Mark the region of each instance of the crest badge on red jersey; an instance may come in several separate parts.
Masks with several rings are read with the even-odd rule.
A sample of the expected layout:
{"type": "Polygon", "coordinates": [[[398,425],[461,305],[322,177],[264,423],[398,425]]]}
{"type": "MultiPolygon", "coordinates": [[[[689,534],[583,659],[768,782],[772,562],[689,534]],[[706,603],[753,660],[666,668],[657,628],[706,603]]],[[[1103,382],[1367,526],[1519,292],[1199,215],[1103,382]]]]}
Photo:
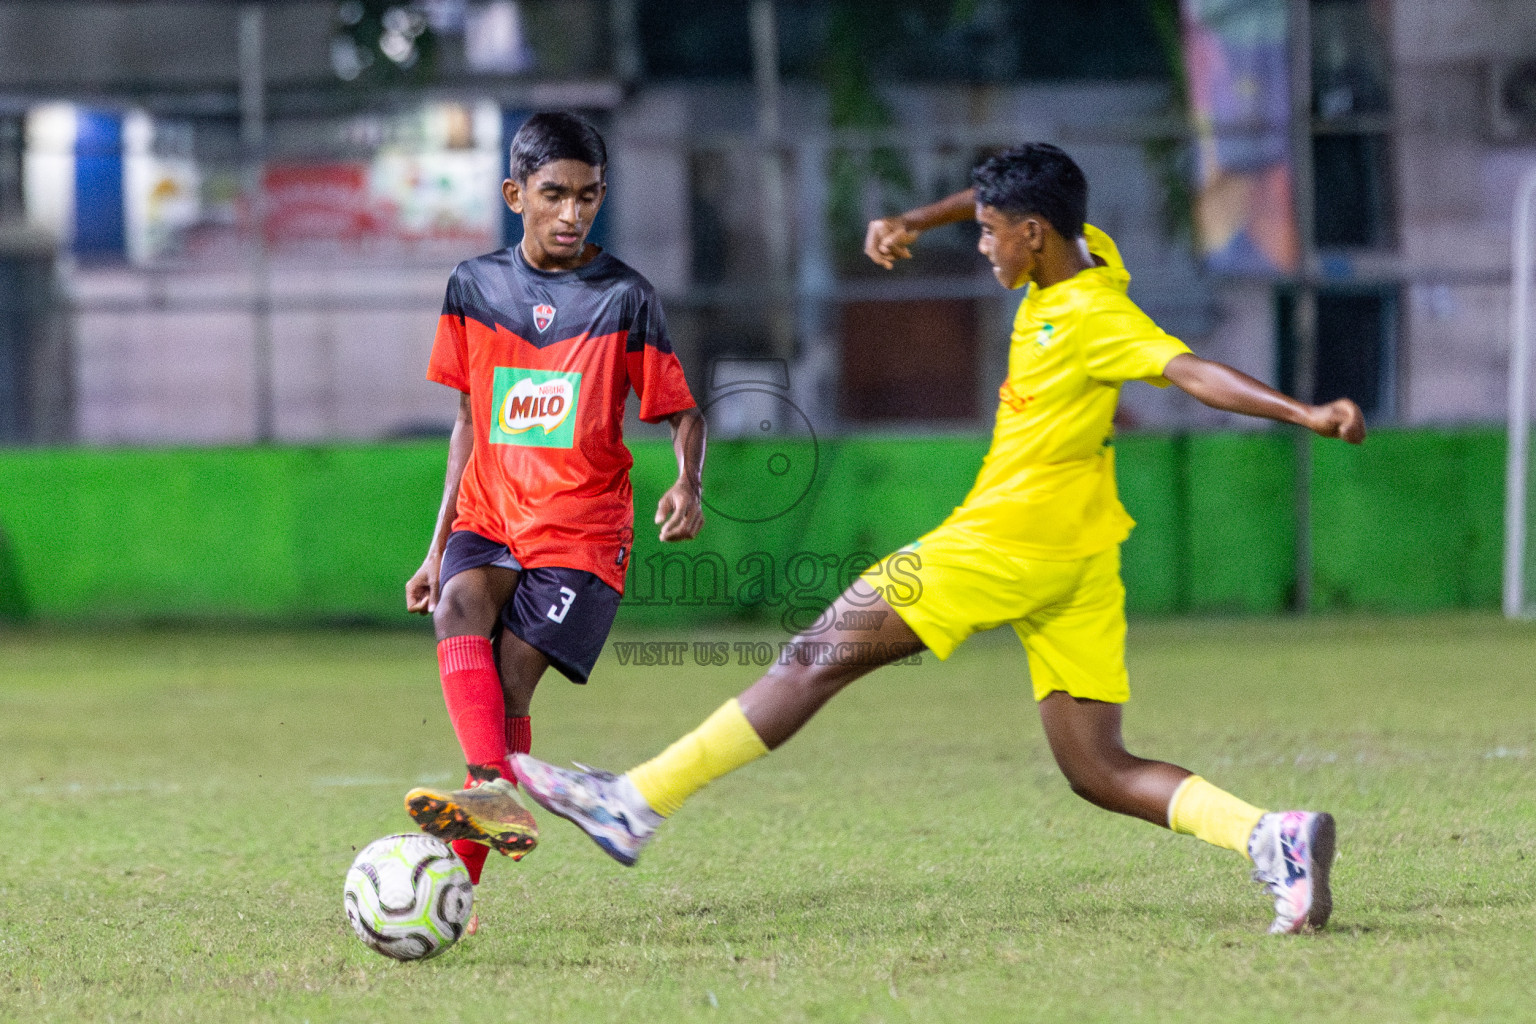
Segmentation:
{"type": "Polygon", "coordinates": [[[534,324],[541,333],[546,330],[556,315],[556,310],[553,306],[541,303],[533,307],[534,324]]]}

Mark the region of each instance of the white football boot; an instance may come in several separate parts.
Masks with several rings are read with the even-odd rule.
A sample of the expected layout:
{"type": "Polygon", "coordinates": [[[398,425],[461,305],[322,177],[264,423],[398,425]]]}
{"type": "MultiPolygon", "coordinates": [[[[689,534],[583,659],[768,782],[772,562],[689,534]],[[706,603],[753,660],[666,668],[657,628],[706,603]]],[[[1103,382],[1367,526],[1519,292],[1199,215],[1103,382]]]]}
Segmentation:
{"type": "Polygon", "coordinates": [[[578,826],[602,849],[621,864],[632,867],[637,861],[640,853],[664,819],[647,804],[627,775],[617,775],[578,764],[576,771],[555,767],[525,754],[517,754],[511,759],[515,774],[527,794],[546,809],[578,826]]]}
{"type": "Polygon", "coordinates": [[[1270,934],[1291,934],[1323,928],[1331,916],[1332,902],[1329,874],[1335,851],[1335,823],[1331,814],[1300,811],[1266,813],[1250,834],[1248,852],[1255,865],[1252,877],[1275,896],[1276,916],[1269,929],[1270,934]]]}

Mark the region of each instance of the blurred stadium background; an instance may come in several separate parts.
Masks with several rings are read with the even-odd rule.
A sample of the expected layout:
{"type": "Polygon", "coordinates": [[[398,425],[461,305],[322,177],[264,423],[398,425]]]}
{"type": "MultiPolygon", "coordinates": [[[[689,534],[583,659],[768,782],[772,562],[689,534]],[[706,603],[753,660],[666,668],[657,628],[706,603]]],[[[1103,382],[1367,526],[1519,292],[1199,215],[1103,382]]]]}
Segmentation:
{"type": "Polygon", "coordinates": [[[1524,525],[1528,484],[1505,488],[1527,434],[1512,385],[1513,249],[1536,247],[1536,222],[1512,232],[1516,202],[1536,189],[1536,5],[1529,0],[157,0],[0,0],[0,778],[12,831],[0,884],[0,1020],[997,1020],[1361,1021],[1530,1020],[1536,878],[1534,631],[1497,619],[1502,585],[1531,578],[1531,552],[1505,543],[1505,515],[1524,525]],[[1261,934],[1269,912],[1236,857],[1089,808],[1068,791],[1033,725],[1023,660],[1006,630],[849,690],[780,754],[708,789],[635,870],[621,872],[573,829],[547,827],[536,857],[497,865],[476,899],[488,928],[425,969],[399,969],[358,945],[341,916],[340,886],[353,849],[404,827],[403,790],[462,778],[424,621],[405,615],[402,586],[426,553],[457,398],[423,374],[453,264],[519,239],[498,195],[510,133],[541,109],[580,110],[606,134],[611,188],[594,237],[654,281],[711,432],[704,534],[686,545],[659,545],[648,512],[676,471],[665,429],[629,422],[639,530],[619,626],[591,687],[543,686],[533,750],[549,760],[631,765],[727,698],[860,567],[936,524],[965,493],[986,449],[1017,298],[996,287],[965,224],[925,236],[910,263],[881,272],[859,253],[866,220],[959,190],[979,156],[1025,139],[1060,143],[1089,173],[1091,219],[1118,239],[1142,307],[1196,350],[1317,401],[1348,393],[1364,406],[1373,435],[1359,449],[1213,413],[1171,389],[1125,388],[1116,459],[1122,496],[1140,525],[1123,549],[1137,702],[1126,739],[1270,805],[1329,808],[1341,821],[1337,912],[1328,935],[1288,944],[1261,934]]]}
{"type": "MultiPolygon", "coordinates": [[[[422,557],[438,498],[453,397],[423,376],[444,282],[455,261],[516,241],[519,227],[497,196],[509,137],[529,111],[574,108],[595,119],[611,147],[610,196],[594,235],[660,289],[690,380],[712,419],[708,528],[694,545],[664,551],[643,531],[623,615],[641,626],[755,615],[785,619],[829,595],[858,555],[886,552],[939,520],[962,495],[984,450],[1016,297],[997,290],[966,226],[935,232],[897,273],[878,272],[858,252],[866,219],[961,189],[980,154],[1025,139],[1053,140],[1078,157],[1092,181],[1091,219],[1119,240],[1143,308],[1197,350],[1313,400],[1356,397],[1377,433],[1357,452],[1231,419],[1172,392],[1126,388],[1118,459],[1124,500],[1141,524],[1124,554],[1133,612],[1491,609],[1500,605],[1509,379],[1512,214],[1522,173],[1536,166],[1536,8],[1519,0],[965,0],[681,2],[677,0],[361,0],[257,3],[0,1],[0,616],[19,621],[233,620],[403,622],[401,585],[422,557]],[[787,583],[783,594],[751,586],[763,563],[787,583]]],[[[663,435],[632,421],[640,520],[673,471],[663,435]]]]}

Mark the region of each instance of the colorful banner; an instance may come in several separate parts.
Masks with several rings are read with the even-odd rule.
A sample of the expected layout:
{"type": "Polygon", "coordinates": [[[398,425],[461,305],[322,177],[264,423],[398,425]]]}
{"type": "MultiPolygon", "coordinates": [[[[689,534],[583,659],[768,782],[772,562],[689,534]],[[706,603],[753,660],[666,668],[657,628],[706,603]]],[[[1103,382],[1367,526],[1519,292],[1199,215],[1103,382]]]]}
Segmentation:
{"type": "Polygon", "coordinates": [[[182,153],[166,152],[167,147],[156,147],[156,124],[144,111],[131,111],[125,120],[123,172],[127,254],[130,262],[137,265],[149,265],[166,258],[185,255],[189,235],[203,219],[201,171],[191,155],[190,133],[186,134],[182,153]]]}
{"type": "Polygon", "coordinates": [[[472,151],[381,155],[370,163],[268,164],[262,180],[267,242],[279,251],[321,244],[367,244],[372,248],[399,244],[446,243],[488,250],[500,246],[500,167],[495,155],[472,151]]]}
{"type": "Polygon", "coordinates": [[[66,104],[46,104],[29,109],[26,125],[26,147],[23,159],[23,194],[28,225],[46,233],[67,250],[91,262],[121,259],[125,251],[123,134],[124,118],[120,112],[85,108],[66,104]]]}
{"type": "Polygon", "coordinates": [[[389,231],[401,241],[462,241],[472,247],[491,249],[501,246],[501,210],[503,206],[500,184],[505,175],[498,152],[493,150],[450,150],[415,153],[388,153],[379,155],[371,166],[369,183],[372,196],[388,216],[389,231]]]}
{"type": "Polygon", "coordinates": [[[1190,106],[1198,152],[1198,192],[1195,212],[1199,246],[1208,270],[1247,277],[1292,275],[1300,266],[1290,142],[1290,97],[1288,23],[1285,0],[1181,0],[1184,48],[1190,106]]]}
{"type": "Polygon", "coordinates": [[[345,162],[274,162],[267,165],[263,181],[267,238],[278,251],[309,248],[325,244],[362,245],[368,252],[465,253],[498,248],[502,243],[501,182],[505,174],[499,109],[484,102],[471,108],[456,104],[429,104],[381,124],[385,139],[370,159],[345,162]]]}
{"type": "Polygon", "coordinates": [[[265,167],[262,182],[265,234],[269,245],[297,242],[355,242],[382,234],[386,217],[370,195],[366,163],[331,163],[293,164],[272,163],[265,167]]]}
{"type": "Polygon", "coordinates": [[[98,111],[67,104],[40,105],[28,111],[23,167],[27,223],[76,255],[94,261],[152,265],[239,258],[249,243],[257,215],[273,255],[454,260],[503,245],[501,181],[506,173],[500,108],[487,104],[427,104],[386,119],[361,117],[334,126],[351,147],[368,155],[349,160],[274,157],[261,170],[259,204],[250,193],[244,166],[233,160],[205,164],[195,156],[194,123],[157,120],[144,111],[98,111]]]}

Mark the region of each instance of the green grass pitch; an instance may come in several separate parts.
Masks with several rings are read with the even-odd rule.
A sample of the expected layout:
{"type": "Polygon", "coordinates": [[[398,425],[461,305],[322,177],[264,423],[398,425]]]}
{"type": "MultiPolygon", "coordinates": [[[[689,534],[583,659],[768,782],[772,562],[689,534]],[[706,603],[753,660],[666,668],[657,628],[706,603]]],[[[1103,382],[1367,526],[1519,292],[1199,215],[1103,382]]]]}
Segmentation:
{"type": "MultiPolygon", "coordinates": [[[[493,858],[477,900],[485,931],[429,964],[396,965],[364,949],[345,927],[340,890],[354,847],[409,826],[400,797],[416,781],[453,781],[457,751],[441,705],[430,637],[408,632],[125,631],[0,633],[0,777],[6,808],[0,887],[0,1020],[393,1021],[1394,1021],[1531,1020],[1536,997],[1536,629],[1471,616],[1388,620],[1134,622],[1127,738],[1133,750],[1177,761],[1262,806],[1329,808],[1341,822],[1334,927],[1319,937],[1269,938],[1270,907],[1237,856],[1091,807],[1071,795],[1049,760],[1028,695],[1023,656],[1009,633],[967,643],[949,662],[891,668],[849,689],[783,750],[700,793],[658,837],[637,869],[620,869],[566,823],[546,817],[544,843],[521,864],[493,858]]],[[[623,768],[691,727],[752,676],[749,667],[622,668],[609,651],[588,688],[550,676],[535,703],[535,753],[623,768]]],[[[763,632],[667,639],[778,639],[763,632]]]]}

